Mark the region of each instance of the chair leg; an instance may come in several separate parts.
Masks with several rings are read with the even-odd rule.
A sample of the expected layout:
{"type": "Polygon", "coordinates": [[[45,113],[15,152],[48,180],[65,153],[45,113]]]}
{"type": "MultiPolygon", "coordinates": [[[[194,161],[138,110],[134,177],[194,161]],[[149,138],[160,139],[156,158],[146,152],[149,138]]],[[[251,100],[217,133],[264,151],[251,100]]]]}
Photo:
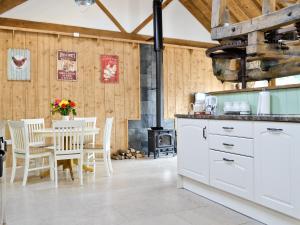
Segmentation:
{"type": "Polygon", "coordinates": [[[29,165],[30,161],[29,157],[25,157],[25,161],[24,174],[23,181],[22,185],[25,186],[26,186],[27,180],[29,169],[29,165]]]}
{"type": "Polygon", "coordinates": [[[109,165],[110,173],[113,173],[112,161],[111,160],[110,153],[108,153],[107,156],[108,163],[109,165]]]}
{"type": "Polygon", "coordinates": [[[103,158],[104,158],[104,164],[107,176],[110,176],[110,172],[108,163],[107,154],[106,152],[103,158]]]}
{"type": "Polygon", "coordinates": [[[95,177],[96,174],[96,155],[94,151],[93,156],[93,171],[95,177]]]}
{"type": "Polygon", "coordinates": [[[87,153],[86,156],[87,157],[86,160],[86,166],[89,167],[90,165],[90,160],[92,157],[92,153],[87,153]]]}
{"type": "Polygon", "coordinates": [[[82,153],[80,159],[78,159],[79,171],[78,169],[80,181],[80,185],[83,185],[83,156],[82,153]]]}
{"type": "MultiPolygon", "coordinates": [[[[49,167],[50,171],[50,178],[53,182],[54,178],[54,169],[55,171],[54,164],[53,155],[50,155],[49,158],[49,165],[50,169],[49,167]]],[[[44,161],[43,162],[44,164],[44,161]]]]}
{"type": "Polygon", "coordinates": [[[15,156],[13,156],[12,169],[12,173],[10,183],[13,183],[15,178],[17,164],[17,160],[15,156]]]}
{"type": "Polygon", "coordinates": [[[55,187],[58,187],[58,170],[57,165],[57,161],[54,157],[54,175],[55,183],[55,187]]]}
{"type": "MultiPolygon", "coordinates": [[[[40,167],[40,163],[38,158],[34,159],[34,163],[33,161],[35,167],[38,168],[36,167],[40,167]]],[[[35,174],[36,176],[40,176],[40,170],[35,170],[35,174]]]]}

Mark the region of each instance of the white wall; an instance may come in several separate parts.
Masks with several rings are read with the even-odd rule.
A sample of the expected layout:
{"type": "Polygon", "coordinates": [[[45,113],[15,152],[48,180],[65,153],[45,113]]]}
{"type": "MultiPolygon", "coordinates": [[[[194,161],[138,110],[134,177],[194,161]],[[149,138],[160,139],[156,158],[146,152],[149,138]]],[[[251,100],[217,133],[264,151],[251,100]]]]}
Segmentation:
{"type": "MultiPolygon", "coordinates": [[[[28,1],[1,15],[0,16],[18,19],[62,24],[107,30],[118,31],[118,29],[96,4],[88,7],[80,7],[75,4],[74,0],[28,0],[28,1]]],[[[164,36],[166,37],[190,40],[207,42],[211,42],[210,34],[184,7],[178,0],[174,0],[163,10],[163,16],[164,36]]],[[[152,13],[152,0],[102,0],[103,3],[117,19],[127,32],[131,32],[146,18],[152,13]]],[[[153,26],[151,21],[145,28],[140,31],[140,34],[153,35],[153,26]]]]}
{"type": "Polygon", "coordinates": [[[1,15],[3,17],[7,17],[11,18],[28,20],[42,22],[46,22],[69,25],[79,26],[91,28],[95,28],[109,30],[118,31],[118,29],[97,5],[95,5],[88,7],[80,7],[75,4],[74,0],[29,0],[24,3],[1,15]]]}
{"type": "MultiPolygon", "coordinates": [[[[203,25],[199,23],[197,19],[191,14],[189,12],[178,0],[173,0],[163,11],[163,32],[165,37],[168,37],[182,39],[207,42],[212,42],[210,34],[203,25]]],[[[140,34],[150,35],[153,34],[153,24],[151,21],[145,28],[140,31],[140,34]]]]}

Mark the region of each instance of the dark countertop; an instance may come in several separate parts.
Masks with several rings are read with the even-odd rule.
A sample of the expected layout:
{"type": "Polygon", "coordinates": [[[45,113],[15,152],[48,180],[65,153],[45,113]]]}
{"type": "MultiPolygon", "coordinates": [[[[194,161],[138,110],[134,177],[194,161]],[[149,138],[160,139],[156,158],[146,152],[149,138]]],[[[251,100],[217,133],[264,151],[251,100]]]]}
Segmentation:
{"type": "Polygon", "coordinates": [[[180,114],[176,114],[175,117],[178,118],[200,119],[222,120],[231,120],[250,121],[261,121],[280,122],[287,122],[300,123],[300,115],[196,115],[180,114]]]}

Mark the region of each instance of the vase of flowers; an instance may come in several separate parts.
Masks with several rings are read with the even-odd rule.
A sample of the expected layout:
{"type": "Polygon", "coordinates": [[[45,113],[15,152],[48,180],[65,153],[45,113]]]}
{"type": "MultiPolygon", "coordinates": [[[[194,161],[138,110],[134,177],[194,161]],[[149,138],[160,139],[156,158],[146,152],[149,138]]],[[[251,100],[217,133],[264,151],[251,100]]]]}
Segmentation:
{"type": "Polygon", "coordinates": [[[71,113],[74,117],[75,116],[77,115],[76,110],[76,104],[74,101],[63,99],[56,99],[50,104],[51,106],[51,110],[52,114],[58,113],[62,116],[62,120],[69,120],[69,117],[71,113]]]}

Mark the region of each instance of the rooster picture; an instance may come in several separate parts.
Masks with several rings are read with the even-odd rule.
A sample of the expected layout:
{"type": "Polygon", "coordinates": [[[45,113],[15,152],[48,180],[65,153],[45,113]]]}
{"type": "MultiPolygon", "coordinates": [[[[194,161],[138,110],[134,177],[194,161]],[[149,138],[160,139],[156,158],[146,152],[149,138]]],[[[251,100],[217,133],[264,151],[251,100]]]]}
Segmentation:
{"type": "Polygon", "coordinates": [[[112,78],[116,75],[117,70],[117,66],[116,65],[112,65],[108,64],[104,70],[104,74],[103,75],[104,79],[107,79],[108,80],[112,78]]]}
{"type": "Polygon", "coordinates": [[[27,60],[27,58],[18,59],[13,56],[12,57],[13,62],[17,69],[22,69],[23,66],[27,60]]]}
{"type": "Polygon", "coordinates": [[[119,80],[119,70],[118,63],[119,61],[118,56],[114,55],[101,55],[100,60],[101,65],[102,69],[101,74],[101,81],[104,83],[117,83],[119,80]]]}

